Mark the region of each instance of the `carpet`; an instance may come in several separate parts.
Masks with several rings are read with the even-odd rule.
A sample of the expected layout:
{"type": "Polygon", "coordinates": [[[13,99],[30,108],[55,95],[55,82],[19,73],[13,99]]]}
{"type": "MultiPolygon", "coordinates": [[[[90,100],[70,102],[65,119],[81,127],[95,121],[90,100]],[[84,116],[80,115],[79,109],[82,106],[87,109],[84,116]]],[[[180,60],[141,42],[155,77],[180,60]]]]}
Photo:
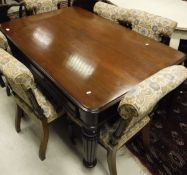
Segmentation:
{"type": "Polygon", "coordinates": [[[187,92],[182,86],[173,94],[172,101],[168,94],[168,97],[170,102],[167,107],[162,103],[154,113],[150,125],[151,126],[150,133],[150,146],[148,150],[145,150],[142,141],[141,136],[137,136],[128,142],[127,146],[132,153],[136,155],[139,159],[150,171],[154,175],[187,175],[187,92]]]}

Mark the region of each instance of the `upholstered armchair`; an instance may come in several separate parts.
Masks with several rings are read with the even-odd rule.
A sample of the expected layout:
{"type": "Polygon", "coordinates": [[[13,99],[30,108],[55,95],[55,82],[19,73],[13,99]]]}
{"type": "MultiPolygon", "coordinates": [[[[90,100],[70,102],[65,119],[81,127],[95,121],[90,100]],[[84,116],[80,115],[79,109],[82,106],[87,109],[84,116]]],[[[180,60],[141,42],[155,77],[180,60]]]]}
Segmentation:
{"type": "Polygon", "coordinates": [[[23,3],[20,9],[20,13],[22,17],[23,15],[22,16],[23,11],[23,7],[25,7],[26,15],[32,15],[48,12],[56,10],[59,8],[60,8],[60,4],[66,4],[68,7],[70,0],[23,0],[22,3],[23,3]]]}
{"type": "Polygon", "coordinates": [[[20,132],[20,128],[21,118],[22,117],[24,113],[33,118],[38,119],[42,126],[42,130],[43,130],[41,142],[39,150],[39,156],[41,160],[44,160],[45,158],[47,146],[49,134],[48,124],[50,123],[59,117],[63,115],[64,111],[62,109],[57,112],[54,105],[49,101],[46,98],[42,93],[37,87],[34,80],[33,76],[29,69],[16,59],[8,53],[2,49],[0,49],[0,60],[4,60],[2,62],[6,61],[2,69],[2,72],[11,87],[12,90],[14,95],[17,106],[17,113],[15,121],[16,132],[20,132]]]}
{"type": "Polygon", "coordinates": [[[13,7],[20,6],[21,6],[21,3],[14,3],[10,4],[0,4],[0,23],[5,22],[10,20],[10,17],[8,13],[8,10],[13,7]]]}
{"type": "Polygon", "coordinates": [[[150,120],[150,115],[154,110],[154,108],[163,97],[167,94],[175,89],[187,79],[187,69],[180,65],[175,65],[177,66],[172,66],[164,69],[156,73],[142,82],[125,94],[120,103],[118,108],[119,118],[114,122],[103,125],[101,128],[99,140],[100,144],[107,150],[107,154],[108,166],[110,171],[110,175],[117,175],[116,162],[116,152],[130,139],[139,132],[142,131],[145,148],[148,148],[149,144],[149,126],[148,124],[150,120]]]}

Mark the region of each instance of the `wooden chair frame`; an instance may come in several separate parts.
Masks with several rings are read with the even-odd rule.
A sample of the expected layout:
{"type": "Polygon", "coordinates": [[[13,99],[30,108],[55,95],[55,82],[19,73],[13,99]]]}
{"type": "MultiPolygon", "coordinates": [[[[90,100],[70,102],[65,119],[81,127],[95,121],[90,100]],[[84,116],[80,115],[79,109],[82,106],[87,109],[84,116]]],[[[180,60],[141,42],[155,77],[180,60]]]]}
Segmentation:
{"type": "MultiPolygon", "coordinates": [[[[124,131],[127,126],[128,122],[121,118],[120,117],[119,122],[118,120],[119,124],[117,128],[113,133],[110,138],[107,146],[106,146],[102,144],[100,145],[103,146],[107,151],[107,158],[108,166],[110,173],[110,175],[117,175],[116,160],[116,154],[119,148],[118,143],[119,145],[121,141],[120,139],[123,134],[124,131]]],[[[150,127],[149,122],[147,125],[142,128],[140,132],[141,132],[143,140],[143,144],[144,144],[146,151],[149,147],[150,141],[150,127]]]]}
{"type": "MultiPolygon", "coordinates": [[[[29,100],[30,98],[30,103],[32,104],[33,108],[34,109],[32,109],[36,117],[40,120],[42,127],[43,134],[42,137],[39,150],[39,156],[41,160],[44,160],[46,157],[46,152],[49,136],[49,132],[47,119],[44,115],[42,108],[39,105],[31,89],[29,89],[26,91],[26,95],[27,93],[29,100]]],[[[17,112],[15,120],[15,127],[17,132],[19,133],[21,131],[20,127],[21,121],[21,119],[24,113],[24,111],[18,104],[17,107],[17,112]]],[[[20,97],[17,96],[15,92],[14,91],[14,95],[21,100],[20,97]]],[[[26,103],[25,105],[27,105],[26,103]]]]}
{"type": "MultiPolygon", "coordinates": [[[[15,4],[0,4],[0,12],[1,10],[0,17],[0,23],[5,22],[10,20],[9,16],[8,15],[8,10],[12,7],[17,6],[21,7],[22,5],[22,1],[21,3],[15,4]]],[[[19,18],[21,15],[19,11],[19,13],[19,18]]]]}

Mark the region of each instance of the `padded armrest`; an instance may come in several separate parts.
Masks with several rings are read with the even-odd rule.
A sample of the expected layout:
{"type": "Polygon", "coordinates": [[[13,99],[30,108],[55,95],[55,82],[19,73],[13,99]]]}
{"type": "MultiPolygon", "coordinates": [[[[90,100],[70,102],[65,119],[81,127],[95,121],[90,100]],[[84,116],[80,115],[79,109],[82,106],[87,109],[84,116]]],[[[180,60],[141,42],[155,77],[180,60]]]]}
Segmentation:
{"type": "Polygon", "coordinates": [[[119,113],[122,118],[126,119],[126,120],[131,118],[136,117],[142,118],[150,113],[154,107],[159,101],[161,99],[167,94],[176,88],[184,81],[187,79],[187,70],[184,66],[178,65],[174,65],[176,66],[171,66],[163,69],[153,75],[142,82],[125,94],[119,105],[118,110],[119,113]]]}

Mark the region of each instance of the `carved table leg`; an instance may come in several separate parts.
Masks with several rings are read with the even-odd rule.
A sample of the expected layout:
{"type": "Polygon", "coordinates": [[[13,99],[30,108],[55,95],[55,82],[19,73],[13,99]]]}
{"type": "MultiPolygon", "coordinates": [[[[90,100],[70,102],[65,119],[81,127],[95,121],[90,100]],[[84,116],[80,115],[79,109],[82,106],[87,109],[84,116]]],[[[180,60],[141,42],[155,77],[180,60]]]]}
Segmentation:
{"type": "Polygon", "coordinates": [[[97,146],[98,134],[97,128],[90,128],[88,129],[82,128],[83,147],[84,151],[83,160],[84,165],[88,168],[91,168],[95,166],[97,162],[96,157],[96,150],[97,146]]]}

